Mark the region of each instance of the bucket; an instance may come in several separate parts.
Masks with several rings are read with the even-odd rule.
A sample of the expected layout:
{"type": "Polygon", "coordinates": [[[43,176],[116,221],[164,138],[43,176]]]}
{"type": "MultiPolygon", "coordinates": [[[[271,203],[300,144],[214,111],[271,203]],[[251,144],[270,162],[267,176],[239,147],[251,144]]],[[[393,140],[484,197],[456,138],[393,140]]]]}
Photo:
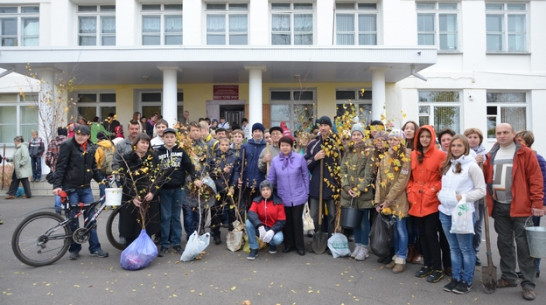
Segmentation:
{"type": "Polygon", "coordinates": [[[349,207],[342,207],[341,210],[341,215],[340,224],[342,227],[349,228],[356,228],[360,227],[361,222],[362,218],[362,213],[358,208],[354,207],[353,206],[353,200],[351,200],[351,206],[349,207]]]}
{"type": "Polygon", "coordinates": [[[530,256],[536,258],[546,258],[546,227],[538,226],[525,227],[527,238],[529,248],[530,256]]]}
{"type": "Polygon", "coordinates": [[[105,191],[105,202],[107,206],[119,206],[121,205],[122,197],[122,188],[106,188],[105,191]]]}

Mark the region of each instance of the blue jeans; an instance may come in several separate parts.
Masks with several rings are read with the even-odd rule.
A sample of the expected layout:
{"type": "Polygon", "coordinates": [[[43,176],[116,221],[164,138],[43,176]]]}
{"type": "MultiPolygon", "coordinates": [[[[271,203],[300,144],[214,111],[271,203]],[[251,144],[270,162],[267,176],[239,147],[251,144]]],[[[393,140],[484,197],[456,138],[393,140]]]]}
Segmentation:
{"type": "MultiPolygon", "coordinates": [[[[79,188],[72,192],[68,193],[68,199],[72,207],[80,202],[85,203],[90,203],[94,201],[94,200],[91,188],[79,188]]],[[[101,249],[96,229],[91,229],[89,233],[90,233],[89,244],[89,248],[90,254],[101,249]]],[[[69,249],[69,252],[80,252],[81,248],[81,244],[79,244],[72,242],[69,249]]],[[[86,208],[84,212],[84,218],[91,218],[94,214],[94,209],[90,209],[86,208]]],[[[70,227],[73,233],[79,226],[79,219],[70,223],[70,227]]],[[[76,209],[71,209],[71,216],[75,215],[78,211],[77,207],[76,209]]]]}
{"type": "MultiPolygon", "coordinates": [[[[452,217],[441,212],[439,212],[439,216],[444,232],[449,244],[450,250],[452,270],[452,279],[459,281],[466,281],[470,286],[473,282],[475,268],[476,254],[473,243],[474,234],[454,234],[450,233],[452,222],[452,217]]],[[[476,218],[475,212],[473,217],[476,218]]]]}
{"type": "Polygon", "coordinates": [[[59,214],[63,213],[62,212],[62,206],[61,197],[57,195],[54,195],[54,204],[55,212],[59,214]]]}
{"type": "MultiPolygon", "coordinates": [[[[257,238],[257,230],[253,224],[247,219],[245,223],[246,227],[249,245],[249,248],[253,250],[257,250],[259,249],[259,245],[256,236],[257,238]]],[[[278,231],[280,232],[275,233],[272,239],[269,243],[270,246],[277,246],[283,243],[284,237],[282,231],[278,231]]],[[[269,228],[266,227],[266,232],[269,228]]]]}
{"type": "Polygon", "coordinates": [[[398,258],[407,259],[408,243],[408,239],[409,241],[407,227],[406,221],[407,223],[407,217],[402,218],[392,215],[388,216],[395,221],[395,229],[393,233],[393,242],[394,246],[395,254],[398,258]]]}
{"type": "Polygon", "coordinates": [[[41,178],[42,173],[41,166],[41,157],[31,157],[31,163],[33,179],[36,180],[40,180],[41,178]]]}
{"type": "Polygon", "coordinates": [[[184,199],[184,191],[180,188],[176,188],[172,189],[164,189],[160,190],[161,227],[161,247],[167,248],[171,245],[174,247],[182,245],[181,244],[182,226],[180,216],[182,207],[182,203],[184,199]]]}
{"type": "Polygon", "coordinates": [[[186,233],[186,240],[188,240],[190,236],[193,232],[197,230],[197,228],[199,220],[199,208],[197,207],[193,207],[185,205],[183,205],[182,208],[184,220],[184,229],[186,233]]]}
{"type": "Polygon", "coordinates": [[[362,219],[359,227],[355,228],[354,229],[354,234],[355,244],[360,244],[364,246],[368,246],[369,242],[370,226],[369,213],[370,209],[359,209],[362,213],[362,219]]]}

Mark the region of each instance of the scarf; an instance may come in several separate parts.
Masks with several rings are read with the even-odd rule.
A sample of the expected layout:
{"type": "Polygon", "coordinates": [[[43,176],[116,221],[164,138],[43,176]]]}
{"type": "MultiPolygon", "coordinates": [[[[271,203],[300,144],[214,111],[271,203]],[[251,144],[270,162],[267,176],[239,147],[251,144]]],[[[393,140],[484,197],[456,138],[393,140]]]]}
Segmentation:
{"type": "Polygon", "coordinates": [[[292,164],[292,152],[293,154],[292,150],[289,154],[290,155],[285,156],[285,155],[281,153],[279,154],[279,158],[282,163],[282,169],[284,169],[288,167],[288,166],[292,164]]]}

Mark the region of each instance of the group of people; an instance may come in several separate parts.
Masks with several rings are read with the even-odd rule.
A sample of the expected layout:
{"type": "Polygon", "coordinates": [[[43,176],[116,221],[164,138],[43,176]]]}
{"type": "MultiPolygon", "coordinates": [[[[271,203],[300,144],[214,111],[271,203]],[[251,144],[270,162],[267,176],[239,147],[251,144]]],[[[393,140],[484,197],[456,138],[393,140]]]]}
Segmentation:
{"type": "MultiPolygon", "coordinates": [[[[544,180],[546,176],[546,161],[530,148],[534,141],[532,131],[515,132],[509,123],[500,124],[495,128],[496,143],[488,153],[483,145],[483,134],[478,128],[470,128],[460,135],[447,128],[437,133],[433,126],[408,121],[399,129],[387,130],[381,121],[374,121],[366,126],[353,121],[349,128],[335,125],[327,115],[316,120],[316,128],[292,133],[285,126],[273,126],[268,130],[260,123],[242,125],[249,130],[228,128],[223,120],[213,130],[207,121],[181,123],[174,126],[154,115],[150,137],[137,112],[127,127],[128,135],[113,143],[112,136],[101,130],[96,133],[96,145],[92,143],[93,125],[81,124],[76,127],[72,139],[61,131],[48,148],[45,160],[54,173],[54,194],[68,190],[70,202],[92,202],[90,180],[102,181],[110,173],[118,173],[121,178],[124,205],[120,214],[120,235],[128,246],[145,227],[148,234],[158,236],[160,258],[171,250],[182,254],[182,228],[188,238],[195,231],[201,233],[205,230],[202,218],[208,208],[211,215],[210,230],[215,244],[222,244],[220,228],[233,229],[233,222],[238,219],[244,220],[250,249],[248,260],[258,257],[260,241],[269,244],[269,253],[275,254],[279,245],[283,244],[282,252],[306,255],[304,236],[314,234],[303,230],[302,214],[307,203],[315,227],[331,234],[341,231],[354,237],[353,259],[361,261],[370,256],[369,241],[370,228],[379,212],[394,220],[392,254],[377,260],[395,273],[405,272],[407,262],[422,261],[423,265],[414,275],[431,283],[439,282],[446,274],[452,277],[442,290],[461,294],[469,292],[473,287],[475,266],[481,264],[478,254],[484,217],[494,217],[502,275],[496,287],[514,287],[521,276],[522,295],[525,300],[535,300],[535,277],[539,275],[539,261],[530,257],[524,228],[526,219],[532,215],[536,224],[544,213],[544,180]],[[464,202],[473,211],[473,232],[460,233],[452,229],[454,209],[464,202]],[[361,223],[352,229],[340,228],[336,220],[341,206],[356,206],[363,215],[361,223]],[[143,205],[147,214],[144,227],[140,220],[143,205]],[[324,218],[326,224],[319,228],[319,218],[324,218]],[[488,210],[484,210],[484,201],[488,202],[488,210]],[[134,173],[142,175],[135,180],[134,173]]],[[[109,254],[101,249],[96,232],[92,232],[89,249],[92,255],[105,257],[109,254]]],[[[81,246],[74,243],[69,250],[71,259],[77,259],[81,246]]]]}

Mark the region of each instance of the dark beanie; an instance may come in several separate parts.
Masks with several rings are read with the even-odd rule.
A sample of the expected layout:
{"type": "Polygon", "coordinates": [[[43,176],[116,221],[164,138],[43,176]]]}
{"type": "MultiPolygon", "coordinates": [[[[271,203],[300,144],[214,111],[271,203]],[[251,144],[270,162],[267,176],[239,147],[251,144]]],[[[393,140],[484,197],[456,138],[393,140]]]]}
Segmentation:
{"type": "Polygon", "coordinates": [[[330,126],[331,127],[333,126],[332,123],[331,119],[327,116],[323,116],[321,117],[317,120],[318,125],[319,124],[325,124],[330,126]]]}
{"type": "Polygon", "coordinates": [[[281,139],[280,137],[279,144],[280,147],[280,143],[287,143],[291,146],[293,146],[293,141],[291,137],[289,136],[283,136],[281,139]]]}
{"type": "Polygon", "coordinates": [[[99,140],[106,140],[107,138],[106,134],[103,132],[101,131],[97,133],[96,138],[99,140]]]}
{"type": "Polygon", "coordinates": [[[252,132],[254,132],[256,130],[261,130],[263,133],[265,130],[265,129],[262,123],[256,123],[254,124],[253,124],[252,128],[252,132]]]}

